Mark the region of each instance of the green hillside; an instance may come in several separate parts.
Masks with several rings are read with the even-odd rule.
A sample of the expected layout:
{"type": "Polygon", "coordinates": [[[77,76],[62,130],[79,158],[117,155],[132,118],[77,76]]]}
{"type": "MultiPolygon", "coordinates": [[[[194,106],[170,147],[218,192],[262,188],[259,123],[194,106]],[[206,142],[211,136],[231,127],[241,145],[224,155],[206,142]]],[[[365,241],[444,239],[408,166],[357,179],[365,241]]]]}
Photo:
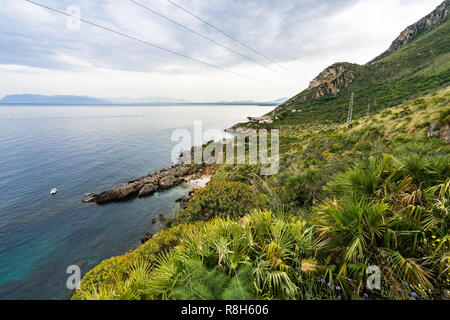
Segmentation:
{"type": "MultiPolygon", "coordinates": [[[[356,74],[356,78],[352,84],[335,95],[327,95],[315,100],[310,99],[304,103],[295,103],[278,112],[279,121],[275,121],[274,127],[280,124],[293,124],[309,122],[316,120],[330,122],[342,122],[346,120],[347,112],[351,93],[355,92],[355,100],[354,119],[366,114],[367,106],[370,102],[372,112],[378,112],[386,108],[400,104],[405,100],[413,99],[437,88],[450,84],[450,22],[448,16],[440,26],[423,34],[403,48],[380,60],[362,66],[354,65],[349,65],[349,69],[356,74]],[[291,114],[292,109],[302,109],[302,113],[291,114]]],[[[292,99],[296,100],[299,96],[306,95],[308,89],[292,99]]]]}
{"type": "Polygon", "coordinates": [[[104,261],[85,276],[72,299],[303,299],[307,300],[382,299],[450,299],[450,149],[449,22],[447,17],[432,29],[419,31],[416,38],[396,51],[383,54],[381,58],[363,66],[345,63],[333,67],[343,72],[331,84],[340,91],[316,98],[318,90],[325,90],[319,82],[282,105],[273,116],[273,124],[243,124],[239,126],[274,128],[280,129],[280,171],[271,177],[259,176],[261,167],[257,165],[215,165],[213,182],[196,192],[179,214],[167,221],[166,228],[136,250],[104,261]],[[367,285],[367,269],[374,264],[381,272],[381,288],[377,289],[367,285]],[[346,124],[349,100],[352,92],[356,94],[353,121],[346,124]],[[367,103],[372,106],[367,116],[367,103]]]}

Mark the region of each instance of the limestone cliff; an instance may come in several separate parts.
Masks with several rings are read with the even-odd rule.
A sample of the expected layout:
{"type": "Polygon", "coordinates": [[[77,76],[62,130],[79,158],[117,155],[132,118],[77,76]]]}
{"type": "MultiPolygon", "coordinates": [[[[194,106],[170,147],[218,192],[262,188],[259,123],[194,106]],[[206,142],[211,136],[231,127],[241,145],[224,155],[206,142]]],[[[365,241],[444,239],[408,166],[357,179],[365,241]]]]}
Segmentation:
{"type": "Polygon", "coordinates": [[[350,85],[357,76],[357,72],[356,72],[358,65],[344,62],[340,62],[328,67],[310,82],[308,89],[277,107],[272,113],[276,113],[282,109],[295,103],[302,103],[309,99],[317,99],[323,96],[331,94],[332,95],[339,93],[344,88],[350,85]]]}
{"type": "Polygon", "coordinates": [[[346,63],[336,63],[331,66],[327,68],[311,81],[308,89],[311,90],[311,95],[313,99],[316,99],[323,96],[327,94],[336,94],[340,92],[342,88],[344,88],[351,84],[355,77],[355,73],[349,68],[350,64],[346,63]]]}

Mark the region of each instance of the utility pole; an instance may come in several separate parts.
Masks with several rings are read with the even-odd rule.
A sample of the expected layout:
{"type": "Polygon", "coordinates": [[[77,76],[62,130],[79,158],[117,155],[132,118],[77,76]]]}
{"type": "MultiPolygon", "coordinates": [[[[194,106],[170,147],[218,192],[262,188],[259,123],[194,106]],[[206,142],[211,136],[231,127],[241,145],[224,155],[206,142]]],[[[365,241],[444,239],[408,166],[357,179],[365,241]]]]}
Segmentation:
{"type": "Polygon", "coordinates": [[[353,108],[354,100],[354,92],[352,92],[351,97],[349,108],[348,112],[347,123],[351,123],[352,121],[353,108]]]}

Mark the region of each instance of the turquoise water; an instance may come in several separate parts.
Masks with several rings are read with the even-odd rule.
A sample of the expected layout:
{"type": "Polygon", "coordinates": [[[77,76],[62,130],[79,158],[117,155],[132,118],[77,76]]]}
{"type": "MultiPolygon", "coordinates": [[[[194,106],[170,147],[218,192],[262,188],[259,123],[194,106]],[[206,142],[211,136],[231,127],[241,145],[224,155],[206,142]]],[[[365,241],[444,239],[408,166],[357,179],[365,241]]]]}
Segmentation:
{"type": "Polygon", "coordinates": [[[103,191],[127,181],[171,165],[171,150],[177,143],[170,140],[173,129],[184,128],[193,131],[194,121],[203,121],[204,129],[214,128],[222,130],[236,123],[244,121],[247,116],[259,116],[270,111],[274,107],[242,106],[120,107],[88,107],[0,106],[0,299],[66,299],[73,293],[65,288],[67,266],[75,264],[80,266],[84,274],[103,259],[121,254],[140,245],[140,236],[148,232],[157,232],[150,221],[161,213],[170,213],[177,209],[175,200],[188,193],[188,187],[183,185],[150,197],[105,205],[84,204],[80,201],[86,193],[103,191]],[[59,189],[57,195],[51,196],[48,192],[55,187],[59,189]]]}

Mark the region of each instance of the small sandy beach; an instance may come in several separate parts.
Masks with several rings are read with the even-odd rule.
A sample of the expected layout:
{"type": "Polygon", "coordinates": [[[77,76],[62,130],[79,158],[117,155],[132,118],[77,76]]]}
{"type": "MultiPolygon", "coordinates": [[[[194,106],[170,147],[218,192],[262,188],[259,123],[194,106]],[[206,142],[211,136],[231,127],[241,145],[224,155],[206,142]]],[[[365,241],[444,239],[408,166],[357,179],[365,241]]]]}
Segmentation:
{"type": "Polygon", "coordinates": [[[202,178],[196,179],[186,179],[186,183],[195,189],[198,189],[203,188],[211,181],[212,177],[212,175],[204,175],[200,177],[202,178]]]}

